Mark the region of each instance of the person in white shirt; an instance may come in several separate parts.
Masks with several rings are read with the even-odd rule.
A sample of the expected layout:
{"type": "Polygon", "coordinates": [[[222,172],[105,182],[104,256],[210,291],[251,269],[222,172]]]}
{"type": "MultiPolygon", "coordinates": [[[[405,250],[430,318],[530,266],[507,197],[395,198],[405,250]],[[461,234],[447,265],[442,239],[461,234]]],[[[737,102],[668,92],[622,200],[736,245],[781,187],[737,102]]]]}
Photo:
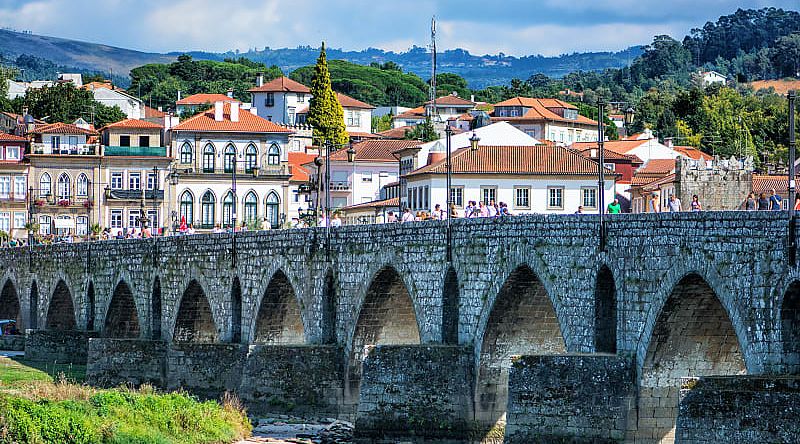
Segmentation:
{"type": "Polygon", "coordinates": [[[338,213],[334,213],[333,217],[331,220],[331,227],[341,227],[342,225],[342,221],[340,218],[338,213]]]}
{"type": "Polygon", "coordinates": [[[411,213],[409,208],[405,208],[401,221],[403,223],[412,222],[416,219],[415,218],[414,214],[411,213]]]}
{"type": "Polygon", "coordinates": [[[496,217],[498,214],[498,209],[494,201],[495,200],[490,200],[488,207],[487,206],[488,217],[496,217]]]}

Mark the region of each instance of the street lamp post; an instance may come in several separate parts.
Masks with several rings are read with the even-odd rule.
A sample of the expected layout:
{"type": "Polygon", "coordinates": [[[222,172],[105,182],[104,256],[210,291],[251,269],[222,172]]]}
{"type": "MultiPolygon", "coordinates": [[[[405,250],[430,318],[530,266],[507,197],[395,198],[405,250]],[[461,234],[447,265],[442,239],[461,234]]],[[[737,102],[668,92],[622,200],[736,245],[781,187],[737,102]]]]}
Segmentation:
{"type": "Polygon", "coordinates": [[[232,191],[233,197],[232,220],[232,232],[231,236],[232,240],[232,260],[231,264],[232,268],[236,267],[237,252],[236,245],[236,235],[237,213],[238,199],[236,189],[236,181],[237,159],[238,154],[235,148],[234,149],[232,171],[232,191]]]}
{"type": "Polygon", "coordinates": [[[597,103],[598,111],[598,186],[599,232],[599,245],[600,251],[605,251],[605,225],[604,214],[605,210],[604,187],[605,180],[604,175],[604,112],[605,104],[602,99],[598,99],[597,103]]]}
{"type": "Polygon", "coordinates": [[[446,220],[446,240],[447,244],[446,259],[448,264],[452,262],[452,243],[451,224],[450,209],[452,201],[452,182],[451,141],[453,129],[449,124],[445,127],[446,141],[446,212],[448,216],[446,220]]]}
{"type": "Polygon", "coordinates": [[[354,163],[356,152],[351,143],[336,145],[333,144],[331,140],[326,140],[324,144],[325,148],[325,171],[324,175],[325,185],[325,198],[326,202],[323,217],[325,221],[326,237],[326,254],[329,258],[330,250],[330,242],[331,208],[332,204],[331,197],[331,177],[330,170],[331,162],[330,158],[332,153],[345,146],[347,146],[347,158],[349,163],[354,163]]]}
{"type": "Polygon", "coordinates": [[[794,90],[788,92],[789,112],[789,154],[788,177],[788,215],[789,219],[788,232],[788,254],[790,266],[794,267],[796,263],[796,252],[797,248],[796,235],[796,214],[795,210],[796,188],[795,177],[796,173],[795,168],[796,155],[795,124],[795,106],[796,94],[794,90]]]}

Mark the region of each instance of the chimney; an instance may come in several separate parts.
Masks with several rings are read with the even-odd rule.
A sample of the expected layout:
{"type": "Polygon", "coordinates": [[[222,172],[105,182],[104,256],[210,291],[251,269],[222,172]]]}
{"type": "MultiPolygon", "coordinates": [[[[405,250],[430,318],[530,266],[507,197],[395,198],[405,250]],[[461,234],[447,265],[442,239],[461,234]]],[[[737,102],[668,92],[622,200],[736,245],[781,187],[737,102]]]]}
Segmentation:
{"type": "Polygon", "coordinates": [[[599,150],[595,149],[591,149],[590,152],[590,158],[596,158],[598,153],[596,152],[599,150]]]}
{"type": "Polygon", "coordinates": [[[227,97],[229,98],[233,98],[233,89],[231,88],[230,87],[227,91],[227,97]]]}
{"type": "Polygon", "coordinates": [[[238,122],[239,120],[239,103],[237,102],[231,102],[230,105],[230,118],[231,122],[238,122]]]}
{"type": "Polygon", "coordinates": [[[181,92],[179,89],[177,92],[177,101],[179,101],[183,98],[181,96],[181,92]]]}
{"type": "Polygon", "coordinates": [[[475,95],[473,94],[471,94],[470,99],[470,101],[474,103],[475,101],[475,95]]]}
{"type": "Polygon", "coordinates": [[[427,164],[428,165],[430,165],[434,163],[442,160],[446,158],[446,154],[445,152],[435,151],[430,151],[428,155],[427,164]]]}
{"type": "Polygon", "coordinates": [[[214,117],[215,121],[219,122],[223,121],[223,105],[224,105],[222,101],[216,101],[214,105],[214,117]]]}
{"type": "Polygon", "coordinates": [[[259,87],[263,86],[264,77],[263,73],[258,73],[256,81],[256,86],[259,87]]]}
{"type": "Polygon", "coordinates": [[[255,107],[251,107],[249,110],[251,114],[257,116],[257,108],[255,107]]]}

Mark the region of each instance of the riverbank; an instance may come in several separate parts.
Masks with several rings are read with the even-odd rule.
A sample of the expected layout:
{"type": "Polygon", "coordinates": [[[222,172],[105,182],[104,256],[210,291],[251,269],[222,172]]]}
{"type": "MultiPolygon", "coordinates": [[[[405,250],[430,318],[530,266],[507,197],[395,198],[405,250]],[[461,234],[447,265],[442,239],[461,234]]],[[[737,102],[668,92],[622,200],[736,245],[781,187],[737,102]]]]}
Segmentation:
{"type": "Polygon", "coordinates": [[[146,386],[138,390],[119,389],[103,390],[83,385],[86,369],[82,366],[34,363],[15,357],[0,357],[0,443],[24,442],[29,443],[66,442],[71,443],[137,443],[148,442],[168,444],[195,444],[230,443],[251,436],[251,424],[237,400],[229,399],[220,404],[212,401],[200,402],[187,395],[178,393],[162,394],[146,386]]]}

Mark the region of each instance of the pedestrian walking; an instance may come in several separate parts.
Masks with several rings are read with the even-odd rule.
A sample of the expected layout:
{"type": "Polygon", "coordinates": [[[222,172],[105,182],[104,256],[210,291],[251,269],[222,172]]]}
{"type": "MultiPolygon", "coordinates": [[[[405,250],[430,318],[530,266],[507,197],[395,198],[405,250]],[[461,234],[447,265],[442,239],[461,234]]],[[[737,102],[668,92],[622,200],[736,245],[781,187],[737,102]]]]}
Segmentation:
{"type": "Polygon", "coordinates": [[[475,216],[475,202],[473,201],[469,201],[466,208],[465,209],[465,216],[466,218],[470,218],[475,216]]]}
{"type": "Polygon", "coordinates": [[[745,210],[748,211],[755,211],[757,208],[757,200],[754,193],[750,192],[747,197],[746,201],[745,202],[745,210]]]}
{"type": "Polygon", "coordinates": [[[776,194],[776,190],[772,188],[771,193],[769,200],[770,202],[770,210],[775,211],[779,211],[782,209],[781,205],[782,199],[780,195],[776,194]]]}
{"type": "Polygon", "coordinates": [[[398,222],[398,221],[397,217],[393,211],[389,211],[387,215],[386,223],[394,223],[398,222]]]}
{"type": "Polygon", "coordinates": [[[692,196],[692,201],[690,205],[692,213],[693,212],[697,212],[702,211],[702,207],[699,201],[699,199],[697,195],[696,194],[692,196]]]}
{"type": "Polygon", "coordinates": [[[578,206],[578,208],[576,212],[574,213],[577,214],[584,214],[584,211],[583,206],[578,206]]]}
{"type": "Polygon", "coordinates": [[[450,206],[450,212],[449,217],[453,218],[457,218],[458,217],[458,213],[454,203],[451,203],[450,206]]]}
{"type": "Polygon", "coordinates": [[[497,216],[499,212],[497,205],[495,204],[494,200],[490,200],[488,205],[487,206],[487,217],[497,217],[497,216]]]}
{"type": "Polygon", "coordinates": [[[654,193],[653,193],[648,203],[648,212],[652,213],[656,213],[660,212],[658,197],[659,196],[654,193]]]}
{"type": "Polygon", "coordinates": [[[765,193],[762,192],[759,197],[758,202],[758,210],[760,211],[764,211],[769,210],[770,206],[770,202],[765,193]]]}
{"type": "Polygon", "coordinates": [[[479,217],[488,217],[489,214],[487,206],[481,201],[479,201],[478,204],[478,213],[479,217]]]}
{"type": "Polygon", "coordinates": [[[681,201],[675,195],[671,195],[668,202],[668,207],[670,212],[678,212],[682,211],[681,208],[681,201]]]}
{"type": "Polygon", "coordinates": [[[621,206],[618,199],[614,199],[611,203],[608,204],[607,209],[607,213],[612,214],[617,214],[621,213],[621,206]]]}
{"type": "Polygon", "coordinates": [[[405,208],[401,219],[401,223],[403,223],[414,222],[415,218],[414,214],[412,213],[411,212],[409,208],[405,208]]]}

